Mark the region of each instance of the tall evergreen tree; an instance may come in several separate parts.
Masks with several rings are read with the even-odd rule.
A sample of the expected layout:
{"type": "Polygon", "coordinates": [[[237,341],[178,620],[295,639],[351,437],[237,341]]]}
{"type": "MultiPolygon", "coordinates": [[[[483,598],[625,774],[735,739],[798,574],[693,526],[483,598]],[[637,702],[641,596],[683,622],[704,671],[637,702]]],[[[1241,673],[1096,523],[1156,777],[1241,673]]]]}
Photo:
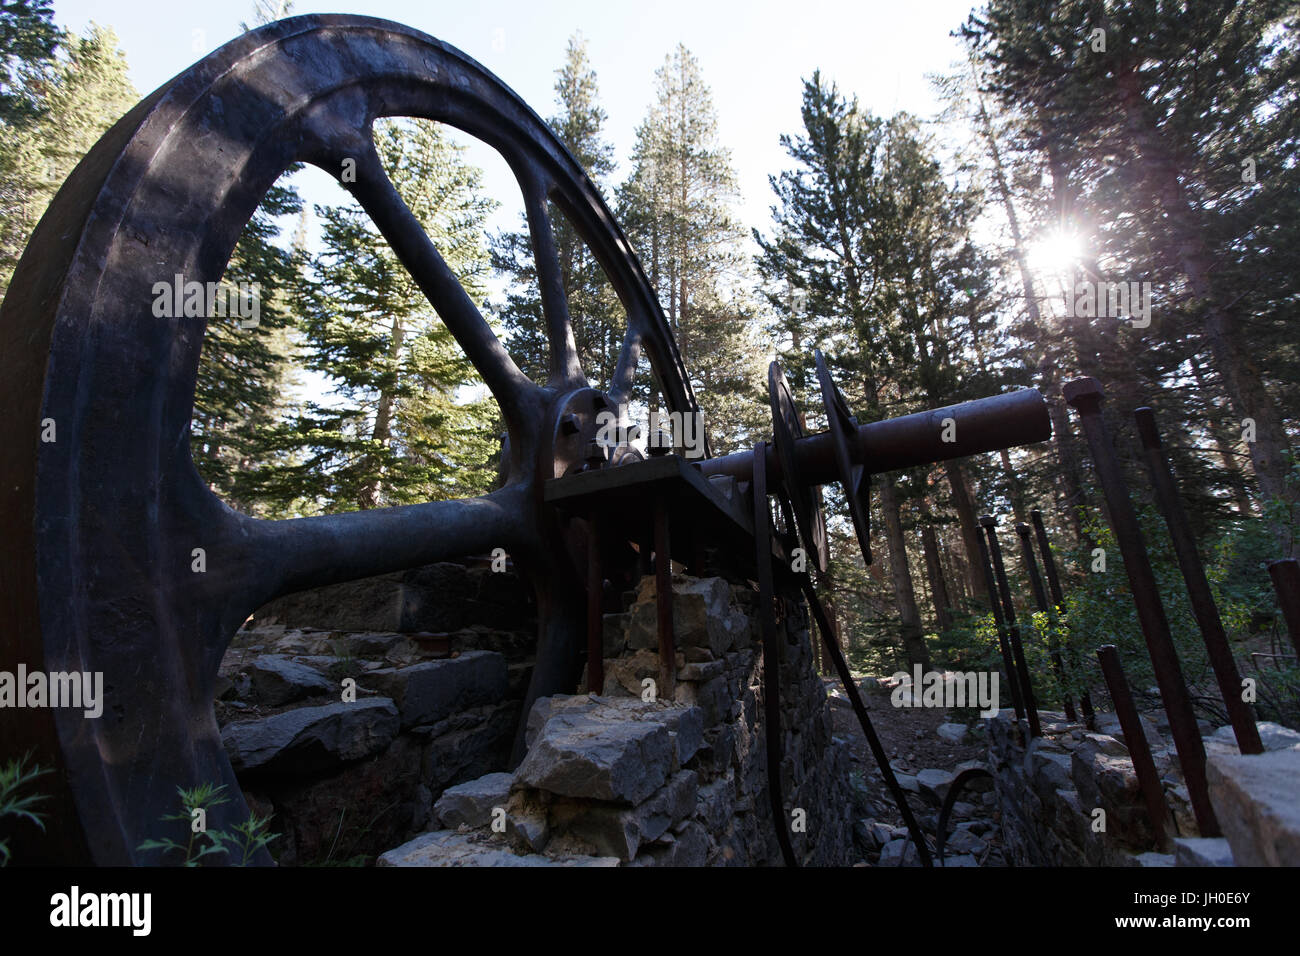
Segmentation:
{"type": "MultiPolygon", "coordinates": [[[[261,476],[263,492],[285,502],[306,496],[328,510],[347,510],[472,495],[487,489],[493,475],[488,464],[497,447],[497,410],[474,369],[366,214],[354,204],[316,208],[324,223],[321,252],[312,259],[310,276],[299,292],[307,367],[328,377],[334,387],[332,401],[309,401],[303,414],[282,427],[275,447],[282,452],[298,451],[302,460],[268,467],[261,476]]],[[[463,148],[450,141],[437,124],[420,120],[387,120],[375,125],[376,148],[399,193],[472,297],[481,303],[489,265],[482,230],[493,203],[480,194],[481,172],[463,161],[463,148]]]]}
{"type": "Polygon", "coordinates": [[[759,425],[753,411],[766,392],[762,350],[753,334],[758,312],[744,291],[743,231],[731,214],[737,188],[728,150],[719,143],[715,108],[695,57],[680,43],[656,72],[656,99],[638,130],[630,175],[620,191],[620,215],[657,291],[694,386],[717,450],[744,444],[759,425]]]}
{"type": "MultiPolygon", "coordinates": [[[[6,66],[12,70],[4,92],[9,96],[0,106],[8,116],[0,115],[0,297],[6,291],[11,275],[33,229],[63,181],[100,136],[133,105],[138,97],[127,77],[127,63],[113,31],[93,24],[83,38],[60,33],[54,63],[44,59],[6,66]]],[[[37,17],[31,28],[44,37],[47,18],[37,17]]],[[[5,21],[5,29],[21,29],[32,17],[22,21],[5,21]]],[[[14,44],[15,56],[33,45],[23,42],[14,44]]],[[[44,39],[34,43],[37,53],[46,48],[44,39]]]]}
{"type": "MultiPolygon", "coordinates": [[[[599,262],[555,203],[548,204],[579,360],[595,388],[608,388],[617,362],[627,318],[599,262]]],[[[590,64],[585,39],[578,32],[569,39],[564,64],[556,72],[555,93],[558,112],[547,121],[568,150],[574,155],[598,189],[604,190],[614,170],[613,146],[603,138],[607,115],[599,104],[597,78],[590,64]]],[[[546,381],[548,365],[546,329],[526,219],[518,231],[500,234],[492,239],[492,266],[512,283],[498,312],[510,335],[509,348],[519,367],[540,383],[546,381]]]]}

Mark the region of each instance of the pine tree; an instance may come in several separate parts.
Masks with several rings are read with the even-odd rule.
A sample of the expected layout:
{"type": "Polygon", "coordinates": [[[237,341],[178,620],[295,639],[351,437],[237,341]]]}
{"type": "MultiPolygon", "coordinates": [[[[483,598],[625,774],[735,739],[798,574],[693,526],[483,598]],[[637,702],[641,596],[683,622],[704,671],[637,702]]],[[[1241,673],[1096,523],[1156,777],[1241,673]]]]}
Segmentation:
{"type": "MultiPolygon", "coordinates": [[[[617,363],[626,326],[626,316],[600,264],[557,205],[548,204],[579,360],[594,388],[608,388],[617,363]]],[[[603,138],[607,113],[599,106],[597,78],[589,63],[585,38],[579,32],[569,39],[564,64],[556,73],[555,92],[558,111],[548,122],[566,148],[577,159],[598,189],[604,189],[614,170],[613,147],[603,138]]],[[[548,367],[548,342],[526,219],[519,231],[501,234],[492,239],[492,267],[511,281],[504,304],[496,310],[510,334],[509,348],[519,367],[538,382],[545,383],[548,367]]]]}
{"type": "MultiPolygon", "coordinates": [[[[127,78],[126,60],[111,29],[92,25],[83,38],[60,33],[54,63],[42,58],[25,66],[5,64],[12,71],[4,92],[9,98],[0,102],[9,117],[0,116],[0,297],[7,289],[9,280],[33,229],[63,181],[104,132],[133,105],[138,97],[127,78]]],[[[39,36],[32,41],[38,51],[45,50],[44,27],[32,27],[39,36]]],[[[28,48],[26,41],[15,45],[15,53],[28,48]]]]}
{"type": "Polygon", "coordinates": [[[620,216],[658,294],[688,370],[716,451],[744,445],[759,427],[754,410],[765,406],[766,380],[762,351],[755,334],[757,310],[744,293],[743,231],[730,212],[737,190],[729,153],[719,142],[715,109],[695,57],[680,43],[656,72],[656,99],[638,130],[630,175],[620,191],[620,216]]]}
{"type": "MultiPolygon", "coordinates": [[[[301,454],[301,461],[267,468],[260,479],[264,492],[286,502],[303,496],[329,510],[347,510],[471,495],[485,491],[493,476],[488,463],[498,447],[497,411],[472,366],[365,213],[352,204],[316,208],[324,223],[322,246],[299,293],[307,368],[327,375],[334,384],[335,402],[309,402],[303,414],[280,429],[276,450],[301,454]]],[[[420,120],[389,120],[375,125],[376,148],[399,193],[472,297],[482,303],[489,264],[482,228],[493,203],[480,195],[481,172],[461,159],[463,148],[452,143],[436,124],[420,120]]]]}

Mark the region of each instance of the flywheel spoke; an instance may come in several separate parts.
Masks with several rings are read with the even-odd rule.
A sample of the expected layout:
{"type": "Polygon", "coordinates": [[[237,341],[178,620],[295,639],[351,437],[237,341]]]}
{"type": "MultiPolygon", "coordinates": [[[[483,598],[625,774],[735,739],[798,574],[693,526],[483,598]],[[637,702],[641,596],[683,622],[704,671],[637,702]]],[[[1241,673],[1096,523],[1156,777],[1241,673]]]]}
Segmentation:
{"type": "Polygon", "coordinates": [[[588,385],[579,362],[552,222],[547,207],[547,191],[539,173],[529,168],[519,179],[528,221],[542,307],[546,322],[549,347],[549,385],[566,390],[588,385]]]}
{"type": "Polygon", "coordinates": [[[356,181],[344,183],[370,217],[446,325],[497,400],[507,421],[513,423],[524,420],[526,406],[535,400],[537,388],[518,367],[392,183],[371,141],[358,138],[356,181]]]}

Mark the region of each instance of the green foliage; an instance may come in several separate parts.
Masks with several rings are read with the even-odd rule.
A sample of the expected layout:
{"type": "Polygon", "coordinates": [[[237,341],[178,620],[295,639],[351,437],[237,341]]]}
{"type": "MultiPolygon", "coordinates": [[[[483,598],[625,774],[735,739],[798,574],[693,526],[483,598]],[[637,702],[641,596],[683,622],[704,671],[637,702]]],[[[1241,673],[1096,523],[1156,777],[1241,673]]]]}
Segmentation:
{"type": "Polygon", "coordinates": [[[191,789],[177,788],[183,812],[162,816],[162,823],[181,822],[189,832],[186,843],[182,844],[168,837],[143,841],[138,847],[139,851],[162,850],[165,859],[171,854],[171,861],[187,867],[199,866],[207,857],[226,856],[235,866],[247,866],[256,854],[279,836],[267,831],[271,817],[261,817],[253,813],[245,820],[228,830],[206,828],[195,832],[196,811],[202,811],[204,816],[213,808],[230,802],[224,786],[205,782],[191,789]]]}
{"type": "MultiPolygon", "coordinates": [[[[334,389],[326,401],[313,401],[269,431],[269,448],[281,458],[262,468],[255,481],[261,495],[285,503],[306,499],[331,512],[470,496],[486,490],[495,476],[490,462],[498,448],[498,412],[476,372],[409,274],[360,207],[350,204],[316,208],[325,225],[321,249],[295,283],[293,307],[300,316],[304,367],[325,376],[334,389]]],[[[494,202],[481,195],[481,172],[461,159],[462,148],[451,142],[436,123],[420,120],[387,120],[375,125],[376,148],[399,193],[474,301],[482,303],[488,263],[482,226],[494,202]]]]}
{"type": "Polygon", "coordinates": [[[33,229],[61,184],[98,138],[133,105],[138,97],[127,77],[126,61],[113,31],[93,24],[82,38],[60,32],[51,49],[46,4],[5,5],[0,24],[4,60],[0,72],[8,71],[8,78],[0,77],[0,297],[4,292],[33,229]],[[23,39],[10,45],[8,35],[12,30],[23,34],[23,39]]]}
{"type": "MultiPolygon", "coordinates": [[[[19,758],[11,759],[0,766],[0,820],[11,818],[28,821],[44,831],[44,814],[33,808],[42,801],[48,799],[47,795],[36,793],[19,794],[21,790],[27,787],[40,777],[50,772],[49,768],[42,768],[38,763],[28,767],[26,762],[32,757],[30,752],[19,758]]],[[[0,840],[0,866],[8,865],[11,853],[7,838],[0,840]]]]}

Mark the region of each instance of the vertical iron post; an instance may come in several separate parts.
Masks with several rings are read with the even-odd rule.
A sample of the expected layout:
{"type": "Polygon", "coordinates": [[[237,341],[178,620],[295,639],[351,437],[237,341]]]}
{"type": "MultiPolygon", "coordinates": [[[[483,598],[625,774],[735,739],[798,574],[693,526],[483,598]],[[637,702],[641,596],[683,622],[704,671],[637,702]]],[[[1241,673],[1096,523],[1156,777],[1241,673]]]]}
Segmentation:
{"type": "Polygon", "coordinates": [[[1208,796],[1205,751],[1155,578],[1133,506],[1101,410],[1103,392],[1097,380],[1089,377],[1066,383],[1062,391],[1066,400],[1079,414],[1128,579],[1142,630],[1201,836],[1216,837],[1222,834],[1208,796]]]}
{"type": "Polygon", "coordinates": [[[1174,476],[1164,452],[1152,408],[1142,407],[1133,412],[1157,503],[1165,519],[1190,600],[1192,610],[1200,630],[1241,754],[1256,754],[1264,752],[1252,710],[1242,698],[1242,679],[1234,658],[1176,486],[1174,476]]]}

